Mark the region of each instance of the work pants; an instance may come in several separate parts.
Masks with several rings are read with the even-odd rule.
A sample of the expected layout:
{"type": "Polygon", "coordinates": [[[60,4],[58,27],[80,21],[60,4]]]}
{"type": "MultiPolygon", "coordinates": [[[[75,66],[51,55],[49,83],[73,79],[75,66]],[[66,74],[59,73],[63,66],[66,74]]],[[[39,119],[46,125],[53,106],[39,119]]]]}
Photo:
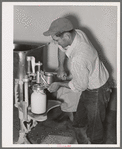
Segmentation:
{"type": "Polygon", "coordinates": [[[76,137],[78,144],[90,144],[88,143],[95,144],[101,144],[103,143],[104,133],[104,129],[103,124],[105,119],[106,113],[106,108],[108,104],[110,98],[110,94],[111,90],[109,86],[108,81],[106,84],[101,87],[97,89],[90,90],[88,89],[82,92],[77,109],[77,110],[74,114],[73,126],[75,131],[76,137]]]}

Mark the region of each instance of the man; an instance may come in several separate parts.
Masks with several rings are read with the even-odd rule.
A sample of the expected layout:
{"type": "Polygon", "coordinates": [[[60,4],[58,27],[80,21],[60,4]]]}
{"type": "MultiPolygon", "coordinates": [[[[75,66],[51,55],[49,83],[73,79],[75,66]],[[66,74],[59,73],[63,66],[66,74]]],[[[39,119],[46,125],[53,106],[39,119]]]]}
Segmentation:
{"type": "Polygon", "coordinates": [[[62,75],[64,79],[64,81],[60,82],[55,82],[50,85],[48,89],[50,92],[54,92],[58,91],[60,87],[65,87],[70,89],[75,92],[81,92],[81,94],[78,105],[77,110],[74,114],[73,125],[76,135],[77,142],[80,144],[101,144],[103,143],[104,135],[104,130],[103,123],[105,119],[106,112],[106,108],[110,97],[110,90],[108,82],[109,76],[109,74],[107,70],[103,64],[100,60],[97,52],[85,34],[80,30],[76,30],[74,29],[72,24],[68,19],[64,18],[59,18],[57,19],[51,23],[49,30],[43,33],[46,36],[51,36],[54,41],[58,44],[60,49],[64,51],[70,62],[70,66],[71,78],[66,79],[66,76],[63,68],[64,54],[60,51],[59,56],[60,64],[60,68],[59,70],[62,75]]]}

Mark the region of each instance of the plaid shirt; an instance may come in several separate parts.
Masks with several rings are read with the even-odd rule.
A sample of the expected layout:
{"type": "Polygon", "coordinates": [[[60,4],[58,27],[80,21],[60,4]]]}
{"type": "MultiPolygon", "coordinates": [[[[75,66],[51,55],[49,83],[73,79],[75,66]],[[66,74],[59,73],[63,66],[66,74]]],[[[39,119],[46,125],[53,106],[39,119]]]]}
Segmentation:
{"type": "Polygon", "coordinates": [[[74,39],[72,44],[66,48],[66,50],[63,49],[59,46],[60,49],[63,50],[69,59],[70,68],[69,68],[72,75],[72,79],[68,84],[71,89],[75,92],[81,92],[87,89],[93,89],[101,87],[104,83],[105,84],[109,77],[109,74],[103,63],[100,60],[98,54],[96,50],[88,39],[86,35],[82,31],[78,30],[76,30],[76,35],[74,39]]]}

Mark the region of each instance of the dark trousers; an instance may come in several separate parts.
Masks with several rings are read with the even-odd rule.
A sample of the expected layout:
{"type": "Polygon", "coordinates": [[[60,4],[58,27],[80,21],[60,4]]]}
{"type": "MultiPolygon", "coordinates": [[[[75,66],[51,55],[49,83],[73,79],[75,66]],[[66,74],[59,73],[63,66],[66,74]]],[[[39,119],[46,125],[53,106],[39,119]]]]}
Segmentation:
{"type": "Polygon", "coordinates": [[[75,131],[77,142],[80,144],[87,144],[89,143],[94,144],[103,144],[104,130],[103,124],[105,119],[106,113],[106,108],[108,104],[110,98],[110,94],[111,90],[109,86],[108,81],[106,84],[101,87],[97,89],[89,90],[89,89],[82,92],[77,109],[77,110],[74,114],[73,126],[75,131]]]}

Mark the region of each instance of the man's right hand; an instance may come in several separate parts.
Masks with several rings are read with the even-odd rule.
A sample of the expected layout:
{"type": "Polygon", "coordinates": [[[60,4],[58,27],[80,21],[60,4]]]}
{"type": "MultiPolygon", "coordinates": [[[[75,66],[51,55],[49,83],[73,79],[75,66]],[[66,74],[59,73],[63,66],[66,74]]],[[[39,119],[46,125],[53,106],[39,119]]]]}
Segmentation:
{"type": "Polygon", "coordinates": [[[66,80],[67,76],[67,74],[64,70],[64,68],[58,68],[57,73],[57,77],[62,80],[66,80]]]}

